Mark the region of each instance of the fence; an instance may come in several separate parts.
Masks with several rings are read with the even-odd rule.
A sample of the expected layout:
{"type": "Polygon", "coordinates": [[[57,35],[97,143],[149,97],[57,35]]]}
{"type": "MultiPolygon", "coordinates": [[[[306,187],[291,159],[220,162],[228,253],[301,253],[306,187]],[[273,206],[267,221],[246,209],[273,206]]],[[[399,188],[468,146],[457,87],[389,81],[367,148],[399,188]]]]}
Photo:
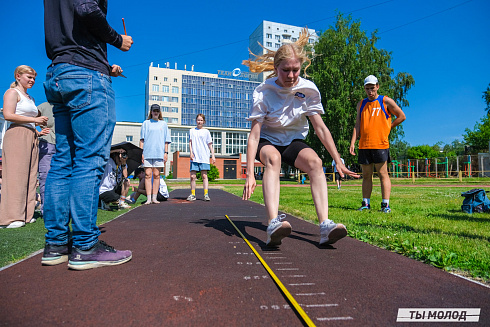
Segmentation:
{"type": "Polygon", "coordinates": [[[423,177],[430,178],[444,178],[459,177],[460,171],[463,177],[480,177],[488,175],[488,172],[483,169],[484,165],[480,163],[478,155],[465,155],[467,156],[446,157],[419,159],[408,159],[399,161],[394,160],[389,164],[388,169],[391,177],[400,178],[419,178],[423,177]]]}

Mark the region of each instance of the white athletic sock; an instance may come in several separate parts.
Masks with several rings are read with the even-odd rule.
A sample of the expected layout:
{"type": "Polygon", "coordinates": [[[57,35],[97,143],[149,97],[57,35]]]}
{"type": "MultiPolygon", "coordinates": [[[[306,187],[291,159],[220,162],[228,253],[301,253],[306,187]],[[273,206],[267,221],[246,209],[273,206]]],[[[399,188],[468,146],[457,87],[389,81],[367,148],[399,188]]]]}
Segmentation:
{"type": "Polygon", "coordinates": [[[387,203],[385,204],[389,205],[389,199],[382,199],[382,203],[387,203]]]}
{"type": "Polygon", "coordinates": [[[370,204],[370,198],[363,198],[363,200],[362,201],[368,204],[370,204]]]}

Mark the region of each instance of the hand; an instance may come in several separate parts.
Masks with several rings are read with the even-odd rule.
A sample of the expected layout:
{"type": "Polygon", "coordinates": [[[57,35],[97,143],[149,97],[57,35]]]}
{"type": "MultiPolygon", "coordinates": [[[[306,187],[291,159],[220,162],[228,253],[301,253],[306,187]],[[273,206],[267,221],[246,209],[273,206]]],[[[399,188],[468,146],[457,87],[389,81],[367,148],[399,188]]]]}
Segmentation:
{"type": "Polygon", "coordinates": [[[168,159],[168,154],[166,153],[164,153],[164,157],[163,160],[164,158],[164,163],[166,163],[168,159]]]}
{"type": "Polygon", "coordinates": [[[144,155],[142,153],[142,162],[144,165],[144,155]]]}
{"type": "Polygon", "coordinates": [[[351,144],[349,150],[350,154],[352,155],[356,155],[355,150],[355,145],[353,144],[351,144]]]}
{"type": "Polygon", "coordinates": [[[256,186],[256,181],[254,175],[253,177],[253,172],[251,172],[251,175],[247,176],[246,181],[243,192],[242,198],[243,200],[247,200],[250,198],[254,191],[256,186]]]}
{"type": "Polygon", "coordinates": [[[133,40],[131,36],[123,35],[121,35],[123,40],[123,42],[120,48],[120,50],[124,51],[124,52],[128,51],[131,47],[133,43],[133,40]]]}
{"type": "Polygon", "coordinates": [[[38,131],[38,136],[43,136],[49,134],[50,130],[50,129],[46,127],[47,128],[43,128],[39,133],[38,131]]]}
{"type": "Polygon", "coordinates": [[[123,69],[118,65],[113,64],[111,68],[110,76],[114,77],[118,77],[122,75],[123,69]]]}
{"type": "Polygon", "coordinates": [[[43,116],[38,116],[40,117],[35,117],[34,120],[35,125],[40,126],[45,126],[47,124],[48,118],[49,117],[43,116]]]}
{"type": "Polygon", "coordinates": [[[340,163],[337,163],[337,170],[342,178],[343,178],[345,174],[346,174],[354,178],[360,178],[360,175],[347,169],[344,164],[340,163]]]}
{"type": "Polygon", "coordinates": [[[214,163],[215,165],[216,161],[215,156],[213,155],[211,160],[213,165],[214,163]]]}

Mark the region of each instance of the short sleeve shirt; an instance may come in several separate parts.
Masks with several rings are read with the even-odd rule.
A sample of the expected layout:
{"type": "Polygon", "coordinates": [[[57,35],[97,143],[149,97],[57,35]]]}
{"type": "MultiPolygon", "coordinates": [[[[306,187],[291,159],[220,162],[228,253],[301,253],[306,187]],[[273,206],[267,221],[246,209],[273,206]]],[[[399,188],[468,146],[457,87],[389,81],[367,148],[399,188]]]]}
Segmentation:
{"type": "Polygon", "coordinates": [[[194,157],[193,162],[200,163],[209,163],[210,153],[209,144],[212,143],[212,139],[209,130],[204,128],[198,129],[199,128],[194,128],[190,130],[190,140],[192,144],[192,149],[194,157]]]}
{"type": "Polygon", "coordinates": [[[251,121],[256,120],[262,123],[261,133],[260,137],[269,140],[272,144],[280,146],[287,146],[295,139],[305,139],[308,133],[309,127],[308,121],[306,117],[318,114],[323,114],[324,110],[321,101],[321,97],[317,87],[313,82],[299,77],[298,85],[288,88],[279,86],[276,83],[277,78],[272,78],[265,81],[256,88],[253,94],[253,105],[247,119],[251,121]]]}
{"type": "Polygon", "coordinates": [[[144,140],[143,153],[144,159],[159,159],[163,160],[164,156],[165,148],[165,143],[171,143],[171,135],[170,135],[167,123],[162,120],[156,121],[152,119],[144,121],[141,128],[140,139],[144,140]]]}

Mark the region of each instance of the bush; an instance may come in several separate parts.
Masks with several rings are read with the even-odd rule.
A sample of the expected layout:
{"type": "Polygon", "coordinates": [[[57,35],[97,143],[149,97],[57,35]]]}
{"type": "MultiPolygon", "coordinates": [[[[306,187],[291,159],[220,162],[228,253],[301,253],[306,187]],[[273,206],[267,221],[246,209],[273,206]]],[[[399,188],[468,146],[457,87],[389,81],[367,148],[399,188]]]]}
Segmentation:
{"type": "MultiPolygon", "coordinates": [[[[215,165],[211,164],[210,166],[211,166],[210,170],[208,172],[208,179],[209,181],[213,181],[219,178],[219,171],[217,167],[215,165]]],[[[202,181],[202,177],[200,172],[196,172],[198,173],[196,175],[199,180],[202,181]]]]}

